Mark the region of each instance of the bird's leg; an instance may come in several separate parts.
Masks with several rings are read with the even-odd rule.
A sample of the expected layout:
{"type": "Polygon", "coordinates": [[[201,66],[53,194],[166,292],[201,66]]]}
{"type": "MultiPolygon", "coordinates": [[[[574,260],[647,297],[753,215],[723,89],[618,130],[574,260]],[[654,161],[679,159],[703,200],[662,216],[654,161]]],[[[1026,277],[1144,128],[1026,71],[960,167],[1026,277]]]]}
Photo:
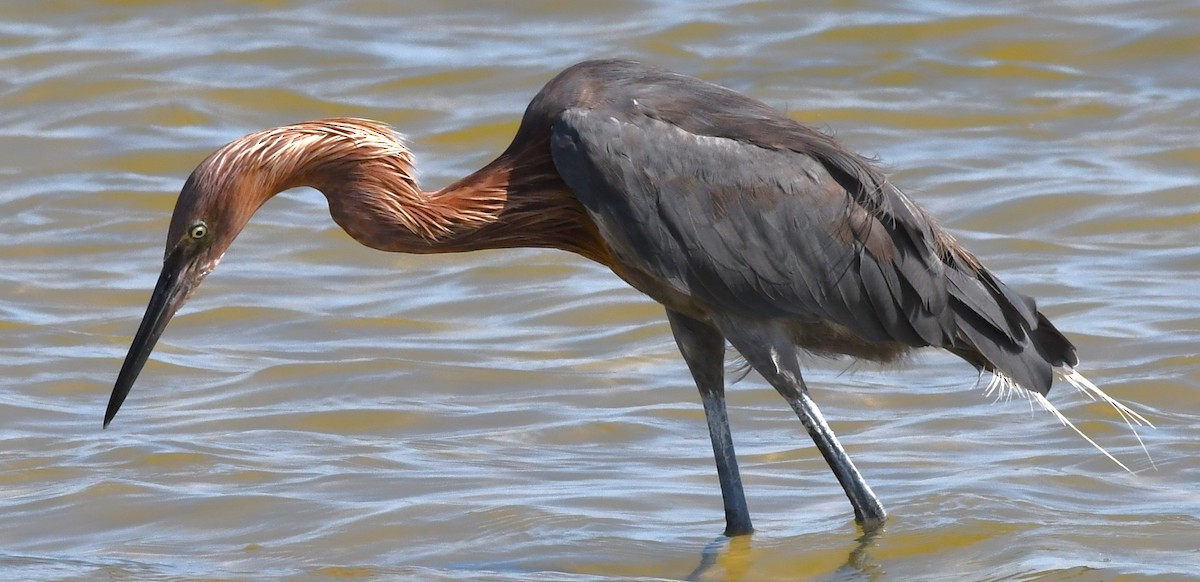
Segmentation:
{"type": "Polygon", "coordinates": [[[753,533],[753,529],[738,468],[725,405],[724,382],[724,361],[725,341],[719,330],[711,325],[669,310],[667,314],[678,346],[693,376],[701,396],[706,416],[722,493],[727,524],[725,535],[731,537],[753,533]]]}
{"type": "Polygon", "coordinates": [[[809,394],[800,372],[796,349],[786,331],[781,325],[773,323],[739,321],[733,324],[720,326],[731,343],[747,360],[790,404],[842,486],[854,509],[856,520],[867,532],[878,529],[886,519],[886,513],[879,500],[855,467],[809,394]]]}

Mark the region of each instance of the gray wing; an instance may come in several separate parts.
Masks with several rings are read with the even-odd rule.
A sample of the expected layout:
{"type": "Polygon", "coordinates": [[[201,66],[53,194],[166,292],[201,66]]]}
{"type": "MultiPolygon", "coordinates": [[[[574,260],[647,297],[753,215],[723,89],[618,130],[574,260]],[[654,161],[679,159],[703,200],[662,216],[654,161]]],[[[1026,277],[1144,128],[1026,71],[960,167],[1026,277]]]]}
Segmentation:
{"type": "Polygon", "coordinates": [[[791,317],[839,322],[867,339],[920,345],[944,343],[950,322],[945,318],[948,290],[931,247],[902,249],[889,229],[853,199],[820,161],[796,151],[770,149],[727,138],[695,135],[669,123],[648,117],[623,118],[598,111],[566,110],[553,129],[552,150],[557,168],[600,227],[601,234],[625,261],[670,283],[677,290],[723,310],[760,317],[791,317]]]}
{"type": "MultiPolygon", "coordinates": [[[[856,156],[831,144],[829,151],[765,147],[746,140],[696,134],[668,121],[628,111],[569,109],[560,114],[552,129],[551,148],[556,168],[596,222],[602,236],[624,264],[645,272],[680,292],[721,310],[753,317],[786,317],[837,322],[867,340],[948,347],[978,366],[1002,369],[1029,387],[1049,386],[1049,364],[1025,361],[1026,331],[1039,319],[1032,301],[1006,288],[970,259],[949,251],[934,225],[910,200],[856,156]]],[[[754,127],[733,130],[752,136],[754,127]]],[[[795,123],[789,130],[812,132],[795,123]]]]}

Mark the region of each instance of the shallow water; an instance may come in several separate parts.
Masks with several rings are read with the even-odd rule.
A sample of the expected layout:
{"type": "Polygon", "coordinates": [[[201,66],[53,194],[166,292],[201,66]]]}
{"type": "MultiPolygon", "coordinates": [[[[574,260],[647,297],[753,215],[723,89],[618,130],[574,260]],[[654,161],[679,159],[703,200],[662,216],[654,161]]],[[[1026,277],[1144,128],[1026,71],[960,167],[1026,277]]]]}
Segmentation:
{"type": "Polygon", "coordinates": [[[704,3],[627,1],[580,6],[467,2],[7,3],[0,31],[0,348],[4,361],[0,406],[0,580],[332,579],[508,580],[721,579],[762,580],[1090,580],[1200,578],[1200,314],[1196,307],[1200,261],[1200,8],[1194,2],[1030,2],[989,10],[945,2],[796,4],[733,1],[704,3]],[[184,177],[209,151],[251,130],[309,118],[351,114],[388,121],[410,136],[426,188],[439,187],[487,162],[507,144],[530,97],[557,71],[581,58],[634,56],[736,88],[827,129],[871,156],[1005,280],[1031,295],[1079,347],[1085,373],[1114,396],[1133,403],[1159,427],[1141,432],[1156,469],[1112,411],[1059,386],[1051,400],[1138,474],[1125,473],[1045,413],[984,397],[972,369],[950,356],[931,352],[894,371],[814,360],[807,375],[816,399],[892,516],[883,534],[861,541],[843,494],[787,406],[755,375],[731,387],[730,410],[756,535],[732,543],[712,543],[725,525],[701,407],[660,309],[604,269],[562,252],[526,250],[438,256],[389,255],[360,247],[330,222],[322,195],[306,189],[279,196],[264,208],[167,332],[112,428],[100,430],[105,402],[157,275],[168,217],[184,177]]]}

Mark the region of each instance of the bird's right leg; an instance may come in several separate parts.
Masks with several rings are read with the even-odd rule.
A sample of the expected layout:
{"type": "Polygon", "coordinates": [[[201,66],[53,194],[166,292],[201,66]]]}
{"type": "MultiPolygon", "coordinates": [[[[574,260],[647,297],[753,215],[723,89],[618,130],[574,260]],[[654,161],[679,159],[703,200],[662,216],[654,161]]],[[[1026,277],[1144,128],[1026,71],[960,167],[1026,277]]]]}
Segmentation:
{"type": "Polygon", "coordinates": [[[717,323],[731,344],[745,357],[750,366],[762,375],[790,404],[842,486],[853,508],[857,522],[867,531],[877,530],[886,519],[886,513],[877,497],[862,477],[810,396],[801,375],[797,351],[786,329],[778,322],[734,320],[727,318],[717,323]]]}
{"type": "Polygon", "coordinates": [[[735,455],[725,403],[724,382],[724,363],[725,341],[719,330],[710,324],[667,310],[667,315],[678,346],[692,374],[702,399],[713,449],[724,505],[727,526],[724,534],[729,537],[749,534],[753,531],[735,455]]]}

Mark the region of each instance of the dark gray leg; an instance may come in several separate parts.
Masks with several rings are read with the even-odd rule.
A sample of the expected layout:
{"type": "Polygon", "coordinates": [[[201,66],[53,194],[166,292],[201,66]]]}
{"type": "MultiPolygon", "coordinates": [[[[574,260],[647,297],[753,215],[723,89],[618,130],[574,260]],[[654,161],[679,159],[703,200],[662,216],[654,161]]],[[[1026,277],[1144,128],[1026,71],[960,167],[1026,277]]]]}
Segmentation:
{"type": "Polygon", "coordinates": [[[727,526],[724,534],[730,537],[748,534],[753,531],[737,464],[726,411],[724,389],[724,361],[725,341],[719,330],[711,325],[668,310],[667,314],[678,346],[693,376],[700,393],[707,421],[723,498],[727,526]]]}
{"type": "Polygon", "coordinates": [[[750,365],[766,379],[790,404],[842,486],[854,509],[856,520],[867,531],[876,530],[886,519],[886,513],[878,499],[853,464],[809,394],[800,372],[796,350],[785,329],[774,322],[723,322],[722,327],[733,346],[746,358],[750,365]]]}

